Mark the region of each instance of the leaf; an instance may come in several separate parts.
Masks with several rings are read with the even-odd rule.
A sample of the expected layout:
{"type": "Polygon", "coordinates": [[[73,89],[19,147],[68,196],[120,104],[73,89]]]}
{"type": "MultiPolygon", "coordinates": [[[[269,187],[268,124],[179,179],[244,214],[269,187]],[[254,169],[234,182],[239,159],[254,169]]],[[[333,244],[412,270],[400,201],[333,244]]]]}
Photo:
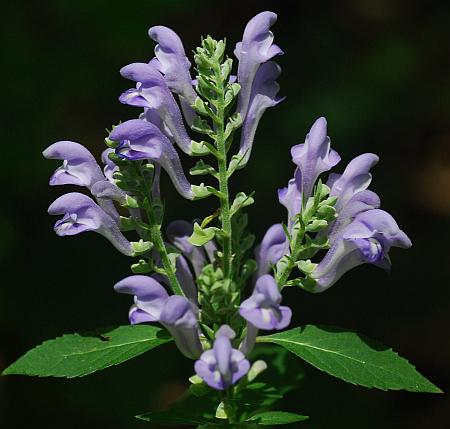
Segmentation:
{"type": "Polygon", "coordinates": [[[441,390],[426,379],[406,360],[390,349],[353,331],[347,331],[340,328],[323,326],[306,325],[306,326],[275,334],[258,338],[257,342],[278,344],[311,364],[317,368],[350,383],[372,388],[376,387],[382,390],[398,390],[402,389],[415,392],[441,393],[441,390]]]}
{"type": "Polygon", "coordinates": [[[162,329],[152,326],[143,325],[133,326],[127,325],[105,330],[101,330],[87,334],[67,334],[52,340],[49,340],[29,351],[10,366],[3,371],[3,375],[25,375],[45,377],[49,376],[70,378],[86,376],[95,372],[126,361],[167,342],[172,340],[162,329]]]}
{"type": "Polygon", "coordinates": [[[189,242],[195,246],[202,246],[213,239],[215,235],[217,228],[211,227],[203,229],[198,223],[194,223],[193,232],[189,238],[189,242]]]}
{"type": "Polygon", "coordinates": [[[260,425],[279,425],[293,423],[305,420],[309,418],[308,416],[303,416],[295,413],[279,411],[270,411],[266,412],[257,413],[245,421],[250,422],[256,422],[260,425]]]}

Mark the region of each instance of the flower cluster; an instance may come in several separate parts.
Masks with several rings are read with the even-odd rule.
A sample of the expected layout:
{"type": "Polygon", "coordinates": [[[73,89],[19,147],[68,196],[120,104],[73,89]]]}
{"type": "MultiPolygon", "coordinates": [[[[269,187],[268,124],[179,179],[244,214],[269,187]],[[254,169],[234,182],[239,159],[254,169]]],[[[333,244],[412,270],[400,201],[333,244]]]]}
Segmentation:
{"type": "Polygon", "coordinates": [[[225,42],[206,37],[195,53],[196,78],[191,77],[191,66],[179,37],[169,28],[158,26],[150,28],[149,35],[156,43],[155,56],[147,62],[136,62],[120,69],[121,75],[136,85],[119,96],[120,102],[139,108],[139,116],[115,126],[104,141],[108,147],[102,154],[103,170],[86,148],[75,142],[59,141],[43,151],[44,157],[64,161],[49,180],[51,185],[75,185],[87,188],[94,198],[78,192],[66,193],[50,205],[48,213],[63,216],[55,225],[55,233],[62,236],[94,231],[106,237],[122,254],[140,258],[131,265],[132,274],[113,286],[117,292],[132,295],[134,302],[128,314],[131,324],[159,322],[171,335],[182,355],[195,360],[195,373],[210,387],[217,390],[229,389],[247,376],[251,368],[249,358],[259,331],[283,330],[291,323],[292,309],[281,304],[283,287],[297,285],[308,291],[321,292],[333,285],[344,273],[364,262],[387,268],[390,264],[388,253],[392,246],[407,248],[412,243],[388,213],[381,210],[378,196],[367,189],[371,180],[370,168],[379,160],[375,154],[363,154],[351,161],[342,174],[330,174],[325,185],[319,177],[339,163],[340,157],[330,146],[325,118],[320,118],[314,123],[303,144],[295,145],[291,151],[296,170],[287,187],[279,190],[278,199],[288,212],[287,222],[271,226],[254,252],[256,261],[248,254],[254,239],[246,230],[247,218],[242,209],[254,202],[251,195],[239,192],[231,202],[228,183],[234,172],[248,163],[259,122],[267,108],[280,104],[278,79],[281,69],[272,59],[283,52],[273,41],[274,37],[270,29],[277,19],[273,12],[262,12],[251,19],[234,51],[238,63],[237,76],[231,75],[233,60],[225,56],[225,42]],[[201,222],[174,221],[162,228],[165,209],[158,186],[163,171],[167,174],[177,192],[188,200],[216,197],[220,206],[201,222]],[[183,169],[179,151],[185,156],[201,157],[189,174],[207,176],[218,181],[218,186],[191,184],[183,169]],[[240,130],[240,144],[234,155],[229,156],[234,135],[240,130]],[[188,127],[206,139],[194,142],[188,133],[188,127]],[[327,251],[319,262],[312,262],[322,249],[327,251]],[[217,167],[206,163],[203,157],[216,159],[217,167]],[[138,241],[131,241],[124,235],[133,231],[138,241]]]}

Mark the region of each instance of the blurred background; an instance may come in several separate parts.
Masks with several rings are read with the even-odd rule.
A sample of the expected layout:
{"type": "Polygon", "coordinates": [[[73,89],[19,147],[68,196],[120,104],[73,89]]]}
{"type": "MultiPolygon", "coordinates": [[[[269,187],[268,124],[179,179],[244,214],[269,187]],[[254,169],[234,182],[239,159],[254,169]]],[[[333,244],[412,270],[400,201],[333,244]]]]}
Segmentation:
{"type": "MultiPolygon", "coordinates": [[[[54,219],[46,214],[47,207],[64,189],[48,187],[48,178],[59,163],[43,160],[41,151],[56,140],[69,139],[85,144],[98,157],[102,150],[106,127],[137,115],[137,110],[120,104],[117,96],[131,85],[117,73],[123,65],[152,58],[154,44],[147,36],[147,27],[160,24],[174,28],[183,40],[187,53],[199,44],[200,35],[227,36],[230,56],[249,18],[267,8],[280,14],[273,31],[286,56],[276,58],[282,67],[281,95],[287,95],[286,101],[265,113],[257,134],[252,158],[247,169],[234,176],[234,190],[256,191],[256,204],[248,209],[253,232],[260,239],[268,226],[285,218],[285,211],[277,202],[276,189],[285,185],[295,169],[289,154],[290,145],[301,143],[314,119],[324,114],[328,120],[332,145],[344,158],[338,171],[355,155],[369,151],[381,155],[371,188],[382,196],[382,207],[392,213],[415,244],[410,251],[393,250],[393,268],[390,275],[372,266],[359,267],[323,295],[314,296],[295,289],[286,291],[285,301],[295,309],[295,324],[322,323],[356,329],[393,347],[417,366],[418,370],[443,389],[450,389],[450,287],[450,2],[433,0],[252,1],[147,0],[111,1],[26,0],[6,3],[2,8],[3,87],[2,118],[3,138],[1,156],[2,209],[0,213],[0,251],[2,279],[0,290],[0,370],[38,343],[61,334],[127,322],[128,297],[115,294],[111,286],[128,273],[129,260],[116,253],[107,241],[94,233],[61,240],[53,232],[54,219]]],[[[0,427],[93,428],[137,428],[145,425],[131,416],[166,404],[184,390],[186,377],[192,374],[191,363],[181,359],[173,345],[167,345],[122,365],[85,378],[76,380],[0,377],[0,427]]],[[[450,422],[449,396],[377,391],[345,384],[307,366],[301,388],[289,394],[282,408],[311,416],[302,428],[445,428],[450,422]]],[[[206,203],[187,203],[174,194],[166,179],[163,185],[168,221],[184,216],[188,220],[209,214],[206,203]]]]}

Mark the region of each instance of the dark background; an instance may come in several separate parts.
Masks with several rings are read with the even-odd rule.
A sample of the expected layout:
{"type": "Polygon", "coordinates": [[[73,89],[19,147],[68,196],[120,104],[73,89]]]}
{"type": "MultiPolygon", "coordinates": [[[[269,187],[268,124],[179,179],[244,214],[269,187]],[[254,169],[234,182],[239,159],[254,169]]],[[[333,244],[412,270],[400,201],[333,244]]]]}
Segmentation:
{"type": "MultiPolygon", "coordinates": [[[[281,94],[289,96],[283,104],[266,112],[258,132],[249,168],[233,177],[235,190],[256,191],[256,204],[249,209],[253,232],[260,238],[268,226],[285,218],[285,210],[277,203],[276,188],[284,186],[293,173],[289,147],[302,141],[315,117],[326,115],[333,146],[344,157],[338,171],[355,155],[368,151],[379,154],[382,162],[375,168],[372,189],[382,196],[382,207],[392,213],[415,244],[410,251],[392,251],[393,267],[390,275],[369,265],[357,268],[324,294],[313,296],[296,289],[285,292],[285,301],[295,309],[294,324],[315,323],[333,324],[358,330],[395,348],[444,391],[450,387],[449,295],[450,133],[450,3],[446,1],[383,0],[303,1],[105,1],[12,1],[2,6],[3,55],[2,106],[0,249],[2,284],[0,291],[0,370],[45,338],[106,325],[127,323],[128,297],[115,295],[111,286],[128,273],[129,260],[116,253],[107,241],[92,233],[60,240],[51,230],[55,220],[46,214],[47,206],[65,190],[48,186],[46,181],[58,164],[41,158],[41,151],[56,140],[69,139],[83,143],[98,157],[107,126],[137,116],[137,110],[121,105],[116,97],[130,85],[118,73],[120,66],[152,57],[154,44],[146,35],[151,25],[164,24],[177,31],[189,53],[204,34],[229,38],[229,54],[241,36],[245,23],[258,12],[268,9],[280,14],[273,32],[286,55],[277,59],[283,68],[281,94]]],[[[191,363],[181,359],[171,344],[127,363],[86,378],[73,380],[12,377],[0,379],[0,423],[1,427],[131,428],[145,427],[131,416],[168,403],[184,388],[183,382],[192,372],[191,363]]],[[[352,386],[306,367],[302,388],[289,395],[283,407],[312,416],[301,428],[444,428],[450,420],[449,396],[378,391],[352,386]]],[[[168,185],[164,187],[168,219],[201,217],[209,214],[206,204],[182,201],[168,185]]]]}

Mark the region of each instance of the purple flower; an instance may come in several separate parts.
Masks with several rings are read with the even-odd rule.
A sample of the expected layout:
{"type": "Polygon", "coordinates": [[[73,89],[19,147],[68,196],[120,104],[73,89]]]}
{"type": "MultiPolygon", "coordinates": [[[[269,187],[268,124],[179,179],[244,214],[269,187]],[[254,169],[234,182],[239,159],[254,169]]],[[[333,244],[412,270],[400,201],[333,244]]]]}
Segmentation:
{"type": "Polygon", "coordinates": [[[230,341],[234,336],[234,332],[227,325],[223,325],[216,333],[216,338],[214,342],[213,348],[202,353],[200,359],[195,362],[195,370],[198,376],[202,378],[211,388],[218,390],[223,390],[233,385],[240,379],[247,374],[250,368],[250,363],[245,357],[243,353],[233,348],[230,341]]]}
{"type": "Polygon", "coordinates": [[[281,102],[284,98],[277,97],[279,90],[279,86],[276,80],[281,73],[281,69],[274,61],[270,61],[260,66],[255,76],[250,96],[248,112],[244,120],[240,143],[239,154],[242,158],[239,163],[239,168],[243,168],[249,160],[256,131],[260,120],[263,114],[268,107],[272,107],[281,102]]]}
{"type": "Polygon", "coordinates": [[[287,208],[288,214],[288,225],[289,231],[294,223],[294,218],[302,209],[301,180],[302,176],[299,169],[297,168],[294,174],[294,178],[290,179],[287,187],[278,190],[278,197],[280,204],[287,208]]]}
{"type": "Polygon", "coordinates": [[[369,190],[364,190],[353,195],[340,210],[336,219],[330,223],[326,230],[319,232],[327,235],[330,243],[333,243],[340,232],[354,220],[356,216],[363,212],[370,210],[375,209],[380,207],[380,200],[377,194],[369,190]]]}
{"type": "Polygon", "coordinates": [[[409,248],[412,244],[410,240],[404,232],[400,230],[396,222],[390,214],[380,209],[373,209],[358,214],[355,219],[336,236],[324,258],[316,267],[310,276],[317,282],[311,291],[316,292],[321,292],[329,288],[344,274],[351,269],[364,263],[370,263],[383,268],[390,268],[390,262],[388,254],[391,247],[409,248]]]}
{"type": "Polygon", "coordinates": [[[50,185],[61,185],[68,184],[84,186],[90,189],[93,184],[100,180],[105,180],[101,170],[92,154],[83,146],[75,142],[69,141],[60,141],[53,144],[43,151],[43,156],[48,159],[54,159],[63,160],[63,165],[56,170],[50,179],[50,185]]]}
{"type": "Polygon", "coordinates": [[[130,308],[129,315],[130,324],[137,324],[147,322],[152,322],[159,321],[161,312],[169,296],[165,288],[153,278],[143,275],[132,275],[120,281],[114,285],[114,290],[119,293],[129,294],[134,296],[134,305],[130,308]]]}
{"type": "Polygon", "coordinates": [[[330,140],[327,136],[327,123],[325,118],[321,117],[315,121],[305,139],[305,143],[294,146],[291,150],[293,161],[298,167],[299,171],[300,187],[301,192],[305,200],[311,196],[315,182],[321,174],[329,170],[333,167],[340,161],[340,157],[337,152],[330,148],[330,140]]]}
{"type": "MultiPolygon", "coordinates": [[[[123,67],[120,71],[121,75],[126,78],[137,82],[137,87],[124,92],[119,99],[122,103],[134,106],[148,108],[148,112],[156,111],[164,124],[166,125],[178,146],[187,154],[191,154],[191,140],[186,131],[179,108],[168,87],[166,82],[161,74],[156,68],[149,64],[145,63],[134,63],[123,67]]],[[[148,120],[151,113],[147,113],[148,120]]],[[[156,123],[157,126],[161,124],[156,123]]]]}
{"type": "Polygon", "coordinates": [[[172,295],[166,301],[160,315],[160,323],[170,332],[182,354],[189,358],[194,359],[199,357],[202,352],[202,347],[200,342],[197,316],[191,303],[184,297],[177,295],[172,295]]]}
{"type": "Polygon", "coordinates": [[[131,256],[134,254],[131,243],[122,235],[117,224],[113,218],[109,215],[89,197],[80,193],[73,192],[63,195],[55,200],[48,209],[49,214],[54,215],[64,215],[54,226],[55,231],[59,236],[74,235],[87,231],[93,231],[102,235],[110,241],[118,251],[126,255],[131,256]]]}
{"type": "Polygon", "coordinates": [[[370,153],[365,153],[356,157],[351,161],[349,163],[342,174],[330,174],[327,184],[331,188],[330,192],[330,196],[334,196],[338,197],[335,207],[338,212],[343,208],[354,195],[368,188],[372,180],[372,176],[369,171],[374,165],[378,163],[379,159],[377,155],[370,153]]]}
{"type": "Polygon", "coordinates": [[[260,245],[255,250],[257,266],[256,278],[258,278],[270,271],[272,265],[276,264],[286,252],[286,243],[287,241],[285,232],[281,224],[274,224],[268,229],[263,238],[260,245]]]}
{"type": "Polygon", "coordinates": [[[191,187],[185,176],[177,153],[169,141],[156,126],[148,122],[137,119],[133,119],[116,126],[110,135],[111,140],[120,141],[120,145],[116,148],[116,152],[120,157],[130,160],[151,160],[161,165],[169,175],[177,191],[185,198],[190,199],[194,197],[191,187]]]}
{"type": "Polygon", "coordinates": [[[179,255],[176,260],[176,276],[185,295],[194,305],[198,306],[198,294],[196,285],[190,268],[186,259],[183,255],[179,255]]]}
{"type": "Polygon", "coordinates": [[[117,166],[109,157],[109,153],[114,153],[114,149],[110,148],[106,148],[102,153],[101,158],[104,165],[104,167],[103,172],[108,181],[112,182],[110,183],[115,183],[113,176],[116,171],[118,171],[118,167],[117,166]]]}
{"type": "Polygon", "coordinates": [[[150,62],[164,75],[164,78],[170,90],[179,95],[182,109],[188,123],[191,124],[195,115],[191,105],[194,103],[197,96],[193,88],[190,72],[191,63],[187,59],[183,45],[177,34],[172,30],[163,26],[156,26],[150,28],[148,33],[151,39],[158,43],[155,47],[156,58],[150,62]]]}
{"type": "Polygon", "coordinates": [[[134,275],[126,278],[117,283],[114,287],[115,291],[132,295],[134,296],[134,304],[131,308],[129,314],[130,323],[135,324],[149,322],[160,322],[171,334],[181,352],[186,356],[193,359],[199,357],[202,351],[202,348],[199,337],[196,309],[186,298],[178,295],[169,296],[165,288],[157,281],[152,277],[141,275],[134,275]]]}
{"type": "Polygon", "coordinates": [[[238,72],[238,81],[241,86],[238,101],[237,110],[241,115],[242,119],[245,119],[248,109],[254,80],[257,72],[261,64],[269,60],[275,56],[284,53],[278,46],[273,44],[274,35],[269,28],[276,22],[277,16],[275,13],[266,11],[258,14],[249,21],[244,31],[242,42],[237,43],[236,47],[234,52],[239,61],[238,72]]]}
{"type": "Polygon", "coordinates": [[[190,262],[197,278],[199,276],[206,262],[205,252],[202,247],[193,246],[188,239],[192,234],[193,230],[193,226],[189,222],[182,220],[176,220],[169,224],[166,231],[168,239],[175,245],[190,262]]]}
{"type": "Polygon", "coordinates": [[[272,276],[266,274],[257,279],[254,291],[250,297],[241,303],[239,311],[240,315],[254,326],[260,329],[269,330],[277,329],[278,330],[283,329],[289,325],[292,313],[289,307],[281,306],[280,303],[282,298],[279,289],[275,280],[272,276]]]}

